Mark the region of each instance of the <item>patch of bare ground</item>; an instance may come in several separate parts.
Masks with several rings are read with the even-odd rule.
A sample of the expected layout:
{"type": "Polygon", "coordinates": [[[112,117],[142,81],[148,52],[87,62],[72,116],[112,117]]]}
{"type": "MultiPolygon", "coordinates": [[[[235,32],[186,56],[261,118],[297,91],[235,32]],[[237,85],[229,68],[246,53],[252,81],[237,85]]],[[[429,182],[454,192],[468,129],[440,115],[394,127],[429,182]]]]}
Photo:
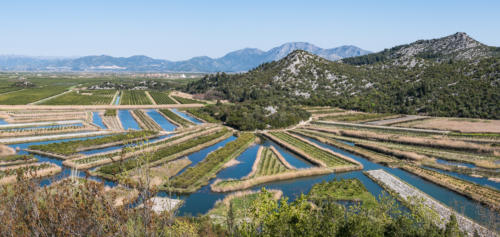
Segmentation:
{"type": "Polygon", "coordinates": [[[138,198],[139,194],[138,190],[134,189],[127,188],[119,185],[120,186],[112,187],[114,188],[105,187],[105,195],[109,197],[113,202],[115,207],[131,204],[133,202],[138,198]]]}
{"type": "Polygon", "coordinates": [[[6,145],[2,144],[0,144],[0,157],[3,156],[7,156],[16,154],[16,151],[12,148],[6,145]]]}
{"type": "Polygon", "coordinates": [[[418,128],[428,129],[447,130],[465,133],[500,133],[500,120],[471,119],[461,118],[432,118],[428,119],[422,120],[399,124],[397,126],[403,127],[418,128]]]}

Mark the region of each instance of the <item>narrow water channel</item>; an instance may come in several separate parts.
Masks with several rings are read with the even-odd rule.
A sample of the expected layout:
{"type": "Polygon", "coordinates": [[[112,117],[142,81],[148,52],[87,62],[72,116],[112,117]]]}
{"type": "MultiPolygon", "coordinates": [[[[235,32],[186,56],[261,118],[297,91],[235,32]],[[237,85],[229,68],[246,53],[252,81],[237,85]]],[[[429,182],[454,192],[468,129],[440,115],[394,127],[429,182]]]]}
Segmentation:
{"type": "Polygon", "coordinates": [[[196,124],[201,124],[203,123],[199,120],[185,113],[181,112],[176,109],[171,109],[171,111],[180,116],[196,124]]]}
{"type": "Polygon", "coordinates": [[[151,109],[146,112],[163,130],[168,131],[174,131],[177,127],[173,124],[170,122],[156,110],[151,109]]]}
{"type": "Polygon", "coordinates": [[[139,125],[136,120],[135,120],[131,114],[131,111],[127,110],[119,110],[118,112],[118,116],[121,122],[124,129],[127,130],[131,129],[134,130],[141,130],[140,126],[139,125]]]}
{"type": "Polygon", "coordinates": [[[105,129],[106,129],[106,127],[103,122],[101,116],[100,117],[99,112],[92,112],[93,118],[92,122],[100,127],[100,128],[105,129]]]}

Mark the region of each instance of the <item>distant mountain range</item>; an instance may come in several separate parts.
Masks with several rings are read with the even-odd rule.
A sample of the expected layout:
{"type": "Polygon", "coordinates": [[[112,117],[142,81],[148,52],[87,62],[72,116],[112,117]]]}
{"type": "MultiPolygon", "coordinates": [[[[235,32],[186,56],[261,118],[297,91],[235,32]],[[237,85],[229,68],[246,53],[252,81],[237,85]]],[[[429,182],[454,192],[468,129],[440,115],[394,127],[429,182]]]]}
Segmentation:
{"type": "Polygon", "coordinates": [[[327,105],[359,110],[394,113],[415,114],[419,113],[440,116],[478,117],[485,118],[500,118],[500,48],[485,45],[475,40],[463,32],[436,39],[419,40],[409,44],[397,46],[383,51],[362,56],[347,58],[332,62],[302,50],[295,51],[280,60],[260,66],[246,73],[230,75],[226,74],[214,74],[192,83],[188,87],[188,92],[216,96],[233,101],[243,101],[260,100],[266,103],[280,103],[287,102],[310,105],[327,105]]]}
{"type": "Polygon", "coordinates": [[[180,61],[173,61],[151,58],[146,56],[114,57],[105,55],[95,56],[88,56],[76,58],[51,58],[16,56],[0,56],[0,71],[117,71],[140,72],[240,72],[247,71],[263,63],[279,60],[296,50],[303,50],[321,57],[325,59],[333,61],[345,58],[365,55],[371,52],[359,48],[355,46],[343,46],[335,48],[327,49],[320,48],[312,44],[304,42],[292,42],[273,48],[268,51],[264,51],[254,48],[247,48],[231,52],[220,58],[212,58],[205,56],[192,58],[188,60],[180,61]]]}

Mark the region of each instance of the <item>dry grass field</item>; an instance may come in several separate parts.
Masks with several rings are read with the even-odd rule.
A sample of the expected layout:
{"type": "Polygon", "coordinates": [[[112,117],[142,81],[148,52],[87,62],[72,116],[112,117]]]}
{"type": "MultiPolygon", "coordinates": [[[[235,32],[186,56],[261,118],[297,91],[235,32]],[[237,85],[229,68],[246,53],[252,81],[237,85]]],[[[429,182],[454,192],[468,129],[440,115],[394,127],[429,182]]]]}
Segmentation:
{"type": "Polygon", "coordinates": [[[446,118],[433,118],[421,120],[398,124],[397,126],[413,128],[433,129],[442,130],[447,130],[466,133],[500,133],[500,120],[471,119],[461,118],[446,118]]]}

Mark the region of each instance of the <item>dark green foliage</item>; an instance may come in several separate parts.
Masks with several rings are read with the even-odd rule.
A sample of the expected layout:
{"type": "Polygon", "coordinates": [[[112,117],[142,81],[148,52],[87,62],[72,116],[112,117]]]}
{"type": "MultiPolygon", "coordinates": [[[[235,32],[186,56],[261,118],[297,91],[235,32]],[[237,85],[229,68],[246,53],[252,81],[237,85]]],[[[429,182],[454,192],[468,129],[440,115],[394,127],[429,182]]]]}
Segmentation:
{"type": "Polygon", "coordinates": [[[413,114],[421,113],[434,116],[467,117],[487,118],[496,119],[500,118],[500,83],[498,79],[500,72],[500,58],[496,57],[480,58],[472,62],[465,60],[449,60],[437,63],[432,59],[423,59],[438,55],[420,55],[419,60],[423,60],[422,65],[413,67],[393,65],[394,60],[386,61],[383,51],[380,55],[369,55],[354,59],[350,59],[352,64],[360,64],[379,62],[372,64],[359,66],[344,63],[321,60],[314,56],[308,61],[304,59],[304,65],[297,76],[287,74],[281,77],[284,83],[277,83],[275,79],[290,64],[285,59],[270,63],[263,64],[247,73],[230,75],[222,73],[209,75],[198,81],[189,84],[187,90],[192,93],[200,93],[221,94],[221,99],[228,99],[234,102],[253,101],[286,102],[293,104],[300,104],[318,106],[332,106],[369,112],[413,114]],[[338,79],[329,81],[327,72],[335,75],[338,79]],[[295,91],[307,92],[309,97],[297,95],[295,91]],[[317,79],[310,71],[318,72],[317,79]],[[318,85],[313,89],[312,84],[318,85]]]}
{"type": "Polygon", "coordinates": [[[223,122],[227,125],[235,128],[239,130],[249,130],[273,128],[281,128],[290,126],[299,123],[297,122],[308,120],[311,114],[302,109],[284,104],[273,106],[268,106],[263,103],[240,103],[234,105],[226,104],[209,105],[199,109],[202,112],[206,113],[215,118],[223,122]],[[270,112],[275,108],[276,112],[270,112]]]}

